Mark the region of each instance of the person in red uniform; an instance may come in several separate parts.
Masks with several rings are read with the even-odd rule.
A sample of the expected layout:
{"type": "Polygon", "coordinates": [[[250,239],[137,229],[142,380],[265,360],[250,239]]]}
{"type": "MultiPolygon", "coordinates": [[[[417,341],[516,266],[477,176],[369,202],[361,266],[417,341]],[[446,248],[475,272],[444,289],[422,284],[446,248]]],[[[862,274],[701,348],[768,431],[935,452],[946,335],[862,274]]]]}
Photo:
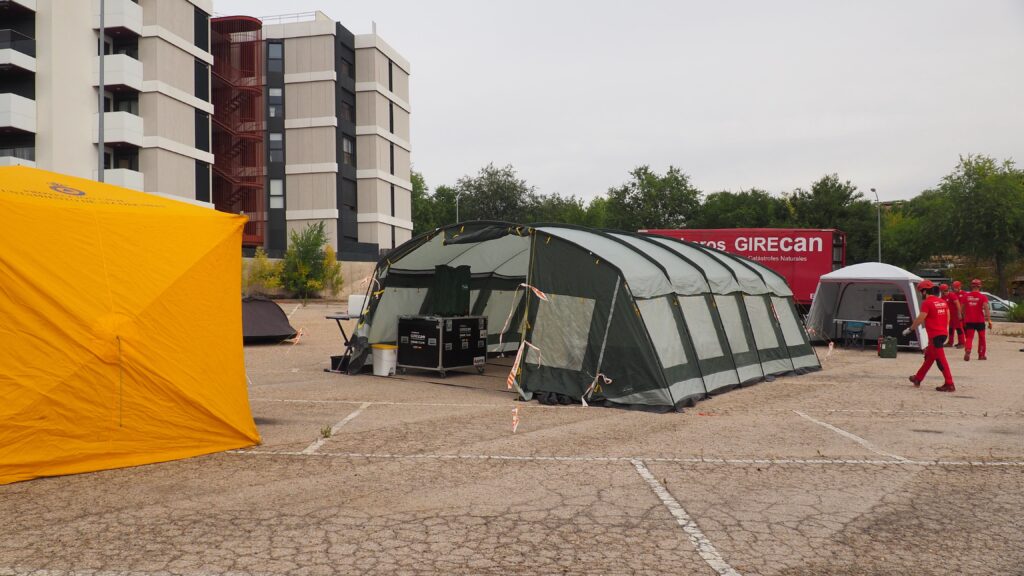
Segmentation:
{"type": "Polygon", "coordinates": [[[943,348],[948,336],[950,316],[947,302],[939,297],[940,289],[929,280],[924,280],[917,287],[927,296],[921,306],[920,312],[909,328],[904,331],[904,335],[909,335],[920,326],[924,325],[928,339],[928,344],[925,349],[924,362],[916,374],[908,377],[915,387],[919,387],[933,363],[937,364],[944,378],[944,384],[935,389],[941,392],[955,392],[956,388],[953,379],[943,348]]]}
{"type": "Polygon", "coordinates": [[[974,334],[977,332],[979,337],[978,352],[978,360],[986,360],[986,325],[991,329],[991,312],[988,299],[980,290],[982,284],[980,279],[972,279],[971,285],[972,290],[964,296],[963,319],[966,335],[964,361],[970,360],[974,334]]]}
{"type": "Polygon", "coordinates": [[[967,294],[960,289],[962,285],[960,281],[954,281],[952,284],[952,289],[946,296],[946,300],[949,305],[950,315],[950,329],[948,343],[953,346],[954,334],[956,338],[955,349],[964,347],[965,338],[962,318],[963,298],[967,294]]]}

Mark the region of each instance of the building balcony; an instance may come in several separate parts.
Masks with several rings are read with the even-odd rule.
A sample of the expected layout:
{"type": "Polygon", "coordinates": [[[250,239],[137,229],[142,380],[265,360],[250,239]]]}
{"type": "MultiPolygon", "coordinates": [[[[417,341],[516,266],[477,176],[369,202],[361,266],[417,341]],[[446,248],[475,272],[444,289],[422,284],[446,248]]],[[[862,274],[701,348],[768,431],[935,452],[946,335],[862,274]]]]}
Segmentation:
{"type": "Polygon", "coordinates": [[[36,43],[34,39],[21,33],[11,29],[0,29],[0,49],[9,49],[34,59],[36,55],[36,43]]]}
{"type": "Polygon", "coordinates": [[[22,14],[35,13],[37,10],[37,4],[36,0],[0,0],[0,13],[6,12],[9,14],[22,14]]]}
{"type": "MultiPolygon", "coordinates": [[[[138,171],[129,169],[104,169],[104,183],[140,191],[144,191],[144,174],[138,171]]],[[[94,179],[98,180],[98,170],[94,170],[93,175],[94,179]]]]}
{"type": "Polygon", "coordinates": [[[16,94],[8,93],[1,93],[0,98],[0,133],[36,133],[36,102],[32,100],[16,94]]]}
{"type": "Polygon", "coordinates": [[[0,148],[0,166],[24,166],[35,167],[35,147],[24,146],[26,147],[12,147],[0,148]]]}
{"type": "MultiPolygon", "coordinates": [[[[104,117],[104,145],[113,147],[126,146],[141,147],[143,143],[144,127],[143,119],[139,116],[126,112],[105,112],[104,117]]],[[[98,116],[93,114],[93,143],[98,143],[98,116]]]]}
{"type": "Polygon", "coordinates": [[[0,47],[0,72],[15,70],[34,74],[36,71],[36,59],[19,51],[12,48],[6,48],[0,47]]]}
{"type": "MultiPolygon", "coordinates": [[[[140,5],[130,0],[105,0],[104,26],[106,34],[115,37],[122,35],[128,35],[141,36],[143,25],[143,11],[140,5]]],[[[100,0],[92,0],[93,8],[93,29],[100,29],[100,0]]]]}
{"type": "MultiPolygon", "coordinates": [[[[143,76],[143,66],[141,61],[124,54],[104,55],[104,84],[105,90],[117,91],[122,90],[128,90],[136,92],[140,92],[142,88],[143,76]]],[[[96,55],[93,59],[93,86],[99,86],[99,71],[100,57],[96,55]]]]}

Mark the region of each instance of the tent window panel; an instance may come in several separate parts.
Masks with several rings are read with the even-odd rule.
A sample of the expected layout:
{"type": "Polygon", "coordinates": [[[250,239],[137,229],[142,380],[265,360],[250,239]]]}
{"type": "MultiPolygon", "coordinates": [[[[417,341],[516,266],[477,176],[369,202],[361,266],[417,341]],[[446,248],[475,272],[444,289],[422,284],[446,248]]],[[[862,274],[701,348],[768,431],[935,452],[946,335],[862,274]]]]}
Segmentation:
{"type": "Polygon", "coordinates": [[[760,296],[754,296],[746,295],[744,297],[751,326],[758,348],[762,350],[776,348],[779,346],[778,340],[775,333],[769,311],[764,298],[760,296]]]}
{"type": "Polygon", "coordinates": [[[664,368],[686,364],[687,360],[680,330],[670,302],[667,298],[657,298],[655,299],[637,301],[637,305],[652,340],[658,356],[664,368]]]}
{"type": "MultiPolygon", "coordinates": [[[[488,334],[499,334],[504,326],[507,319],[513,311],[514,307],[518,307],[520,301],[523,296],[523,291],[502,291],[495,290],[491,292],[483,315],[487,317],[488,321],[488,334]]],[[[508,328],[508,333],[516,333],[519,328],[514,322],[508,328]]]]}
{"type": "Polygon", "coordinates": [[[387,287],[373,316],[372,325],[368,337],[370,343],[393,342],[397,341],[397,318],[401,315],[417,315],[427,295],[428,288],[407,288],[387,287]]]}
{"type": "Polygon", "coordinates": [[[538,301],[536,319],[530,340],[533,345],[540,349],[540,353],[528,348],[526,360],[531,363],[539,363],[544,366],[567,369],[577,371],[581,369],[589,341],[591,322],[596,300],[566,295],[549,294],[549,302],[538,301]]]}
{"type": "Polygon", "coordinates": [[[480,295],[481,290],[470,290],[470,301],[469,310],[472,311],[474,307],[476,302],[480,295]]]}
{"type": "Polygon", "coordinates": [[[702,296],[692,296],[688,297],[677,297],[689,329],[690,337],[693,342],[698,358],[702,359],[717,358],[723,356],[723,352],[707,300],[702,296]]]}
{"type": "Polygon", "coordinates": [[[787,299],[776,297],[772,297],[772,301],[781,326],[786,345],[790,347],[800,346],[805,343],[802,331],[798,322],[794,314],[793,308],[787,299]]]}
{"type": "Polygon", "coordinates": [[[737,299],[733,296],[728,296],[716,295],[715,300],[731,350],[735,354],[739,354],[749,352],[750,350],[745,334],[743,319],[737,303],[737,299]]]}

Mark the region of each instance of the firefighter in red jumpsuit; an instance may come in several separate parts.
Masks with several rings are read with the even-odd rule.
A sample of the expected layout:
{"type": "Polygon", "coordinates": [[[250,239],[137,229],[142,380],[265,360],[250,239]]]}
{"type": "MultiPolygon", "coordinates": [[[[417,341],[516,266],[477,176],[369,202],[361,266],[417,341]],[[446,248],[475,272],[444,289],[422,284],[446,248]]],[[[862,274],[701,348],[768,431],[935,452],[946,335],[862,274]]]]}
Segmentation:
{"type": "Polygon", "coordinates": [[[964,347],[964,297],[968,294],[961,289],[961,281],[953,280],[953,289],[946,293],[946,303],[949,304],[949,339],[945,341],[953,346],[953,336],[957,337],[955,347],[960,348],[964,347]]]}
{"type": "Polygon", "coordinates": [[[975,333],[976,331],[979,337],[978,350],[978,360],[986,360],[986,323],[988,328],[992,328],[990,305],[987,297],[980,292],[981,280],[974,278],[971,282],[972,290],[963,297],[963,319],[966,335],[964,360],[969,362],[975,333]]]}
{"type": "Polygon", "coordinates": [[[948,336],[950,314],[947,302],[939,297],[940,289],[929,280],[924,280],[917,287],[927,296],[921,306],[920,312],[909,328],[904,331],[904,335],[908,335],[923,324],[927,333],[928,341],[924,356],[924,362],[916,374],[908,377],[915,387],[920,385],[933,363],[937,364],[944,378],[944,385],[935,388],[941,392],[956,392],[955,386],[943,348],[948,336]]]}

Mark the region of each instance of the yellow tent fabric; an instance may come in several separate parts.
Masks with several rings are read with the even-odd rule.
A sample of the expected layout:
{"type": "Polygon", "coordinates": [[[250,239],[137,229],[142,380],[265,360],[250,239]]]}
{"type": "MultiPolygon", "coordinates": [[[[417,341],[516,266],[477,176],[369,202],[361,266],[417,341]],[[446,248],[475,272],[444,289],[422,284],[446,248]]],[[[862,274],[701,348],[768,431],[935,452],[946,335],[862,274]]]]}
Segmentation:
{"type": "Polygon", "coordinates": [[[0,484],[35,478],[160,462],[253,445],[260,441],[248,402],[242,342],[240,284],[241,234],[246,218],[148,194],[26,167],[0,167],[0,484]]]}

